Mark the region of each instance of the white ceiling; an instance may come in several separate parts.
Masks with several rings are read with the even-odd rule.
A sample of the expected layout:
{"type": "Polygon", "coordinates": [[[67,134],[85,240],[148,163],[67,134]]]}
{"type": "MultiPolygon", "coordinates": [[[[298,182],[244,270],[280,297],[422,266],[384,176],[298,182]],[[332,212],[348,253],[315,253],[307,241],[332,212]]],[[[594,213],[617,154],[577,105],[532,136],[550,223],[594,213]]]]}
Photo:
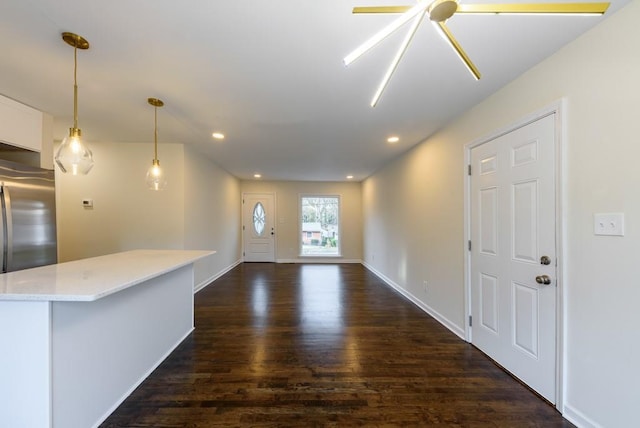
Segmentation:
{"type": "MultiPolygon", "coordinates": [[[[342,181],[349,173],[362,180],[549,55],[626,4],[629,0],[614,0],[605,17],[454,16],[447,24],[482,73],[482,80],[475,81],[451,49],[428,22],[424,21],[377,107],[371,108],[368,103],[407,29],[403,28],[346,69],[341,59],[395,17],[391,15],[351,15],[352,6],[413,4],[396,0],[226,0],[120,0],[98,1],[74,0],[3,0],[0,4],[0,93],[54,115],[56,140],[61,140],[72,126],[73,98],[73,49],[62,41],[61,32],[68,31],[82,35],[92,44],[88,51],[78,51],[79,126],[88,142],[153,142],[153,107],[147,104],[148,96],[162,99],[166,106],[159,110],[159,157],[162,161],[162,143],[183,143],[194,147],[234,175],[245,180],[260,172],[266,180],[342,181]],[[220,130],[228,136],[222,142],[211,139],[213,130],[220,130]],[[397,134],[402,140],[393,146],[386,143],[387,136],[397,134]]],[[[470,1],[466,3],[502,3],[496,0],[470,1]]]]}

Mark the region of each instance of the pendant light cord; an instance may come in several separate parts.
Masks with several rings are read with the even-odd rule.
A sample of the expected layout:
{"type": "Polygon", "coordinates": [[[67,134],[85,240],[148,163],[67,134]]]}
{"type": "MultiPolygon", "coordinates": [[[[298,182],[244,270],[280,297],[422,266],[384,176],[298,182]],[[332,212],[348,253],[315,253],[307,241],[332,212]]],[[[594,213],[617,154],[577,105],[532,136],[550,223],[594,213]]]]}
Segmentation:
{"type": "Polygon", "coordinates": [[[157,139],[158,135],[157,126],[157,106],[154,106],[154,159],[156,162],[158,157],[157,152],[157,139]]]}
{"type": "Polygon", "coordinates": [[[78,104],[77,100],[78,96],[77,75],[77,46],[74,46],[74,129],[78,129],[78,108],[77,104],[78,104]]]}

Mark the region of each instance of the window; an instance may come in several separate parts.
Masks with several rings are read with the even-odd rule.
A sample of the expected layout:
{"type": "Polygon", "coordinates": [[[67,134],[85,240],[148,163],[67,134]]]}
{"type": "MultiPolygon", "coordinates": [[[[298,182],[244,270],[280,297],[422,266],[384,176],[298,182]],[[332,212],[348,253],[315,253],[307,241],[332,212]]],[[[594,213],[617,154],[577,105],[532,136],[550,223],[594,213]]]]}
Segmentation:
{"type": "Polygon", "coordinates": [[[340,200],[339,196],[301,196],[300,220],[301,224],[301,249],[300,254],[303,256],[314,256],[318,257],[329,256],[341,256],[340,243],[339,222],[340,200]]]}

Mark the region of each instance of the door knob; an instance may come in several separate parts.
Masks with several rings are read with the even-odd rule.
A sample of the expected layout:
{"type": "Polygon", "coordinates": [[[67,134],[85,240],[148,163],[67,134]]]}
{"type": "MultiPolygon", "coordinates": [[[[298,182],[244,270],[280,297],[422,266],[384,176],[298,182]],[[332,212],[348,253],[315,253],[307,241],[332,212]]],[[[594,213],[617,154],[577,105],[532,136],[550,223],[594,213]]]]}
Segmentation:
{"type": "Polygon", "coordinates": [[[536,282],[539,284],[547,285],[551,284],[551,278],[547,275],[539,275],[541,276],[536,276],[536,282]]]}
{"type": "Polygon", "coordinates": [[[546,256],[542,256],[540,260],[540,263],[543,265],[548,265],[552,262],[551,261],[550,257],[546,256]]]}

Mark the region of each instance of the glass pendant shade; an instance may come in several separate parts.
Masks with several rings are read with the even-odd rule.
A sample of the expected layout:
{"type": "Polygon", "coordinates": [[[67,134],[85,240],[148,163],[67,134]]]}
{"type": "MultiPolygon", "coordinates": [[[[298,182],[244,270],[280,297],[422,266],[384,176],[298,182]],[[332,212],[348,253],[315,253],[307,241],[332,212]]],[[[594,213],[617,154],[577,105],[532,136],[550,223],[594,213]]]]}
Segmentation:
{"type": "Polygon", "coordinates": [[[161,168],[158,160],[154,158],[152,165],[148,170],[146,176],[146,182],[149,189],[154,190],[162,190],[166,187],[167,181],[166,176],[164,172],[161,168]]]}
{"type": "Polygon", "coordinates": [[[86,175],[92,168],[94,164],[92,152],[82,141],[81,134],[81,130],[76,128],[71,128],[68,136],[64,138],[55,156],[55,162],[63,173],[70,173],[73,175],[86,175]]]}

